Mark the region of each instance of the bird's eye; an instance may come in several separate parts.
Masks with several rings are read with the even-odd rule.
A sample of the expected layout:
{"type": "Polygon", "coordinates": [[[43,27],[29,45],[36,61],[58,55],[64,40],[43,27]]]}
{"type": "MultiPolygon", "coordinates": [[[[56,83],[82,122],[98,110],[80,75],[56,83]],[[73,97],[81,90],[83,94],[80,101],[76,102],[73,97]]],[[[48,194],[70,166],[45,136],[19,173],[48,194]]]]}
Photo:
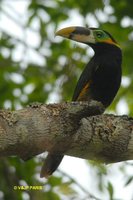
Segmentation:
{"type": "Polygon", "coordinates": [[[101,32],[97,32],[97,36],[98,38],[102,38],[103,37],[103,33],[101,32]]]}

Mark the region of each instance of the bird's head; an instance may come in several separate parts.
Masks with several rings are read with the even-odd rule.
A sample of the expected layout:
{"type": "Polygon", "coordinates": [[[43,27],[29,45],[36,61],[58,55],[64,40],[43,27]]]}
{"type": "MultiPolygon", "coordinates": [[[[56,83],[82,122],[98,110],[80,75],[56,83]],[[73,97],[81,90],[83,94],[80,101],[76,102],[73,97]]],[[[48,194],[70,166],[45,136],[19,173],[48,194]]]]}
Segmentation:
{"type": "Polygon", "coordinates": [[[55,35],[61,36],[78,42],[84,43],[90,45],[95,51],[95,47],[97,46],[100,46],[102,44],[109,45],[113,45],[119,47],[118,43],[117,43],[111,35],[106,31],[96,28],[89,28],[77,26],[74,26],[70,27],[64,28],[56,32],[55,35]]]}

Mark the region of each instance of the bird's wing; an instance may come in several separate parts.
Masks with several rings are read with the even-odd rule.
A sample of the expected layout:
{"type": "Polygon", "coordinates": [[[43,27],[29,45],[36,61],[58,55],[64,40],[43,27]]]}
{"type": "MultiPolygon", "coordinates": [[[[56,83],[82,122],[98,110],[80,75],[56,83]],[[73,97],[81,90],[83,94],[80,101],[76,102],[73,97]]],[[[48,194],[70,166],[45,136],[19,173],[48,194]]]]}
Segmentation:
{"type": "MultiPolygon", "coordinates": [[[[89,98],[89,90],[90,86],[93,81],[92,78],[93,80],[93,75],[99,66],[98,65],[93,58],[91,60],[86,66],[84,70],[79,79],[74,92],[73,96],[72,101],[87,101],[89,98]],[[87,95],[87,100],[86,98],[87,95]]],[[[91,96],[90,97],[91,99],[91,96]]]]}

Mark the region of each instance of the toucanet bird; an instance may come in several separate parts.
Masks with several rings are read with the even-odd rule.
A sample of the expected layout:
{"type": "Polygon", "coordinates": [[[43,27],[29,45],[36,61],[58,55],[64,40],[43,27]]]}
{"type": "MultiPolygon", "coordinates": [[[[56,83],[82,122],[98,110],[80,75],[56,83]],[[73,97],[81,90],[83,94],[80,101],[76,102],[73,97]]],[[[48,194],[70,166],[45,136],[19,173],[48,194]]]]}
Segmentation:
{"type": "MultiPolygon", "coordinates": [[[[73,101],[86,101],[95,100],[101,102],[105,108],[109,106],[113,100],[120,86],[122,73],[121,67],[122,59],[122,55],[121,48],[111,35],[106,31],[96,28],[89,28],[83,27],[76,26],[72,27],[68,27],[60,30],[56,32],[56,35],[60,36],[79,42],[83,43],[89,46],[93,49],[95,53],[91,60],[86,66],[81,75],[76,86],[72,100],[73,101]]],[[[45,164],[42,169],[41,176],[42,178],[43,176],[47,177],[53,173],[57,168],[61,161],[64,155],[57,155],[50,153],[46,159],[45,164]]]]}

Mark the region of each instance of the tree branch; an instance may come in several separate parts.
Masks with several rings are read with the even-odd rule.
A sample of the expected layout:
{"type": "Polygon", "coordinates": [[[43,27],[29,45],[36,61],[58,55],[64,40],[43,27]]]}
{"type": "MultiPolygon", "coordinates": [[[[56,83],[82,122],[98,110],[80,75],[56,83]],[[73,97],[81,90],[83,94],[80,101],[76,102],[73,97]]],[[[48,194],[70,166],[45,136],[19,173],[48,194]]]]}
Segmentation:
{"type": "Polygon", "coordinates": [[[106,163],[116,162],[133,159],[133,119],[126,116],[116,116],[112,115],[102,114],[104,110],[103,106],[97,102],[93,101],[89,103],[83,102],[76,102],[56,104],[51,104],[47,105],[43,104],[35,103],[24,109],[16,111],[10,111],[6,110],[0,111],[0,156],[9,156],[16,155],[25,160],[29,159],[34,156],[46,151],[83,158],[85,159],[100,160],[106,163]]]}

